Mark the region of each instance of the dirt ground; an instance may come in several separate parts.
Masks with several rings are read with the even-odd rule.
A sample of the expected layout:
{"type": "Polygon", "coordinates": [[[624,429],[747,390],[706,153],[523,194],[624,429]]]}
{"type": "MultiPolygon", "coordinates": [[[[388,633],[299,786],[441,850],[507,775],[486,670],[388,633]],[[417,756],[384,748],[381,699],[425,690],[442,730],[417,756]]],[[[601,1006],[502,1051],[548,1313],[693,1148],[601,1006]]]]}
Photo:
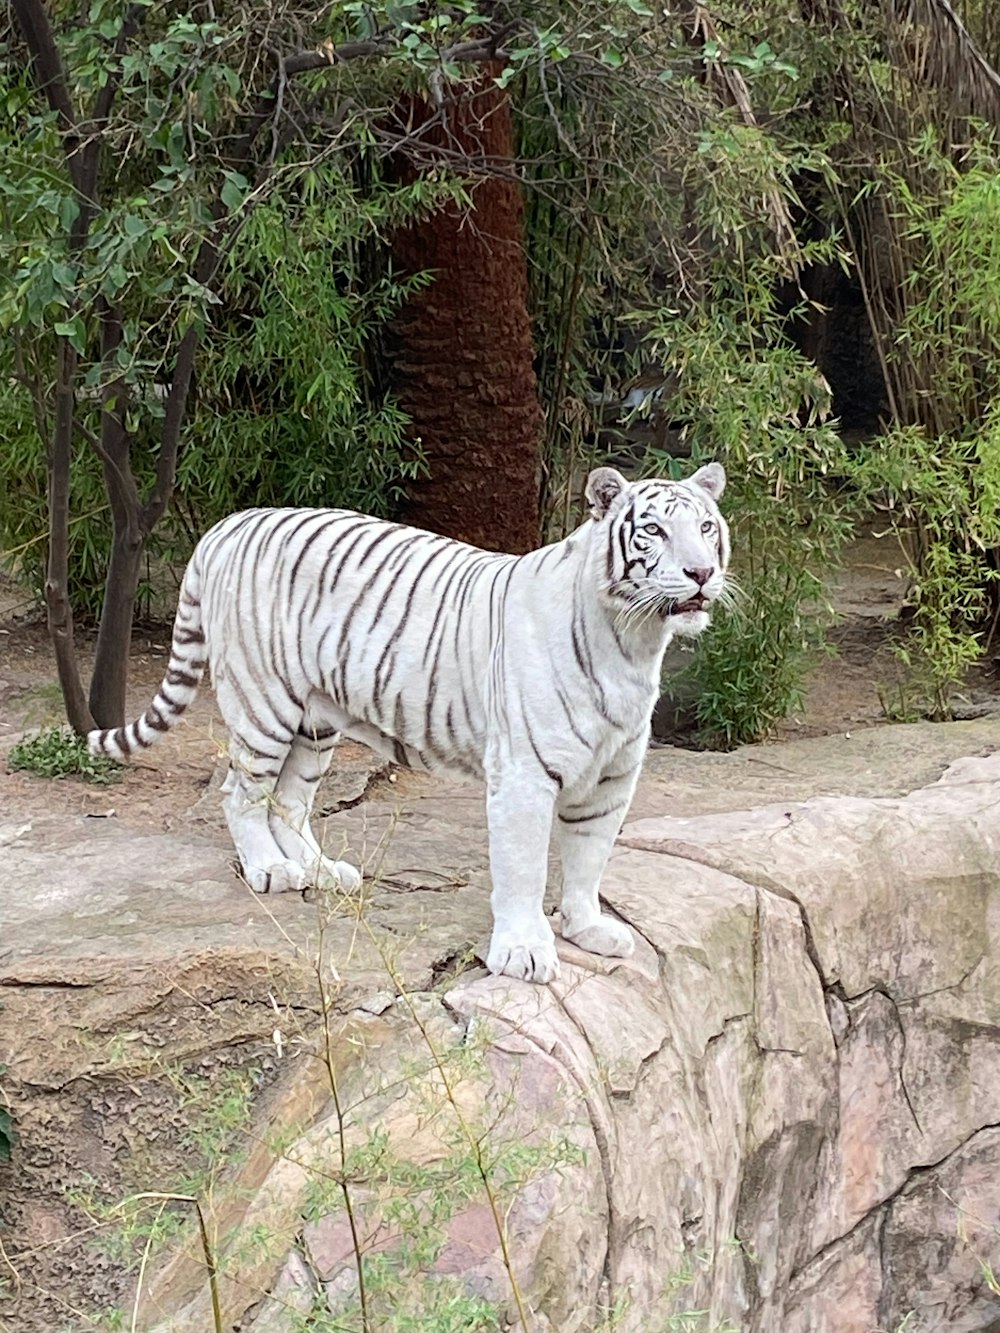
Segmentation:
{"type": "MultiPolygon", "coordinates": [[[[90,1205],[77,1199],[68,1208],[57,1202],[64,1177],[93,1179],[96,1198],[108,1199],[149,1186],[149,1169],[162,1179],[181,1180],[192,1161],[191,1127],[198,1086],[227,1077],[244,1080],[248,1098],[265,1094],[275,1071],[264,1019],[260,1037],[173,1068],[168,1078],[156,1063],[112,1079],[73,1078],[58,1088],[19,1089],[18,1118],[31,1121],[31,1169],[47,1182],[47,1200],[36,1194],[0,1201],[0,1333],[120,1327],[99,1312],[117,1307],[129,1283],[123,1258],[109,1247],[90,1205]],[[45,1255],[44,1299],[17,1294],[33,1255],[45,1255]],[[19,1263],[4,1273],[6,1256],[16,1251],[19,1263]]],[[[205,795],[223,750],[224,736],[210,688],[203,689],[183,724],[164,739],[152,762],[133,762],[114,786],[100,787],[76,781],[49,782],[7,769],[2,756],[24,730],[62,721],[61,701],[46,630],[13,591],[0,585],[0,812],[31,820],[63,815],[105,818],[143,833],[179,829],[186,813],[205,795]]],[[[840,617],[830,637],[835,652],[817,662],[809,682],[803,714],[784,723],[776,740],[851,733],[886,722],[885,699],[893,699],[900,671],[891,646],[905,628],[899,618],[906,588],[897,571],[902,563],[889,541],[868,533],[853,543],[844,570],[829,593],[840,617]]],[[[136,716],[156,692],[168,654],[169,627],[141,627],[134,637],[130,673],[130,712],[136,716]]],[[[964,704],[968,716],[1000,710],[1000,683],[984,669],[971,677],[964,704]]],[[[93,639],[85,631],[78,635],[82,668],[88,668],[93,639]]],[[[367,752],[349,745],[343,757],[362,770],[367,752]]],[[[368,789],[369,796],[390,779],[383,774],[368,789]]],[[[399,774],[395,791],[405,794],[407,775],[399,774]]],[[[137,1234],[131,1245],[141,1250],[143,1235],[137,1234]]],[[[39,986],[39,1003],[45,1003],[46,987],[39,986]]]]}

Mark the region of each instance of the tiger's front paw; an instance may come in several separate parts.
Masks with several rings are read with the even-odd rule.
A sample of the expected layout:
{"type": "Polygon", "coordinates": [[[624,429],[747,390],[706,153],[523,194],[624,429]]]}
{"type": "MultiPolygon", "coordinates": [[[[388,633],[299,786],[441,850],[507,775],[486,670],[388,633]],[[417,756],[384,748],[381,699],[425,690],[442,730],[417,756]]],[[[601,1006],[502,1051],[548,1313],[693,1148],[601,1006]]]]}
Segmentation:
{"type": "Polygon", "coordinates": [[[634,938],[629,927],[607,915],[602,915],[596,923],[573,932],[569,929],[564,921],[562,931],[563,937],[585,951],[605,956],[618,957],[630,957],[636,948],[634,938]]]}
{"type": "Polygon", "coordinates": [[[486,961],[489,971],[498,975],[505,975],[523,980],[546,984],[559,976],[559,965],[554,940],[550,930],[548,939],[527,939],[494,932],[486,961]]]}

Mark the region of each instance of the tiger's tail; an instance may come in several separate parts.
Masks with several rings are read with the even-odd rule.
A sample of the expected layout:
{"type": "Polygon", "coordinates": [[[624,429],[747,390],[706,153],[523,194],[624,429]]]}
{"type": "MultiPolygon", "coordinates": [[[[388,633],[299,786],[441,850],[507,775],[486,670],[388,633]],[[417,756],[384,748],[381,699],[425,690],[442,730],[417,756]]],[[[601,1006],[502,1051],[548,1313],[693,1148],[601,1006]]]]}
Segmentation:
{"type": "Polygon", "coordinates": [[[123,727],[88,732],[88,748],[93,755],[105,755],[120,760],[152,745],[161,735],[172,727],[194,699],[207,663],[204,633],[201,614],[201,582],[194,556],[188,566],[182,583],[173,630],[170,658],[165,676],[153,701],[139,719],[123,727]]]}

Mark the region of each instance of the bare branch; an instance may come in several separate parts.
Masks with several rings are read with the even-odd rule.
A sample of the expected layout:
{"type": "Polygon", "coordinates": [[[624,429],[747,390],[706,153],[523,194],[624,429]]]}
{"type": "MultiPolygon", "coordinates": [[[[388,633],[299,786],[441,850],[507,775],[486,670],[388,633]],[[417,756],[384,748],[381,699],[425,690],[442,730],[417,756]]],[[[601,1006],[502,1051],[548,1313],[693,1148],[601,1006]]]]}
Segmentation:
{"type": "MultiPolygon", "coordinates": [[[[180,344],[166,400],[161,442],[153,488],[142,510],[142,531],[148,534],[164,514],[169,503],[173,489],[182,427],[190,389],[199,338],[197,329],[192,325],[185,333],[180,344]]],[[[217,261],[217,252],[213,244],[210,249],[214,266],[217,261]]],[[[209,249],[207,242],[202,248],[203,254],[209,249]]]]}
{"type": "Polygon", "coordinates": [[[105,372],[102,380],[101,437],[89,436],[102,463],[106,487],[116,529],[132,526],[138,530],[141,505],[136,479],[130,465],[130,440],[125,425],[128,386],[123,376],[109,374],[123,335],[122,312],[102,299],[100,303],[101,335],[101,359],[105,372]]]}

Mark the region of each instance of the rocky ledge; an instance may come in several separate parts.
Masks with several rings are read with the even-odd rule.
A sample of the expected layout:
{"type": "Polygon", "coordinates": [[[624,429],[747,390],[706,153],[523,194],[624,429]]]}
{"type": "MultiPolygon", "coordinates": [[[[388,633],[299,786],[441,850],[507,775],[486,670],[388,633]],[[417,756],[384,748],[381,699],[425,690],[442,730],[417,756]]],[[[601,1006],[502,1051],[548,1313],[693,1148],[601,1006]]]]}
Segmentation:
{"type": "MultiPolygon", "coordinates": [[[[818,787],[789,748],[772,748],[761,762],[782,773],[783,799],[667,818],[668,757],[651,765],[660,790],[645,788],[606,876],[605,901],[637,934],[635,958],[610,963],[561,945],[562,978],[546,989],[461,969],[440,946],[471,933],[460,911],[467,885],[481,879],[481,827],[473,817],[461,826],[467,845],[423,883],[406,881],[421,836],[446,817],[447,797],[411,798],[384,887],[372,896],[376,930],[339,920],[332,932],[339,948],[353,930],[359,970],[348,987],[319,944],[320,968],[338,1002],[326,1005],[327,1042],[316,1043],[321,1004],[307,1005],[308,949],[291,924],[297,904],[279,905],[284,944],[267,943],[258,906],[243,984],[259,991],[258,1025],[280,1026],[290,995],[310,1014],[303,1041],[259,1108],[245,1154],[204,1207],[208,1250],[197,1231],[144,1266],[135,1327],[204,1332],[214,1326],[205,1254],[209,1253],[224,1329],[278,1333],[314,1326],[349,1327],[390,1328],[404,1305],[412,1318],[493,1307],[504,1326],[541,1330],[739,1330],[743,1333],[982,1333],[1000,1329],[1000,805],[1000,754],[958,760],[928,784],[902,795],[849,794],[906,787],[906,766],[861,765],[836,793],[791,800],[818,787]],[[386,895],[406,896],[410,917],[393,919],[386,895]],[[413,904],[423,895],[422,929],[413,904]]],[[[107,964],[102,983],[93,949],[88,993],[116,994],[131,1029],[143,1025],[137,996],[190,1032],[175,990],[183,982],[234,1041],[233,997],[215,996],[200,930],[214,917],[220,953],[236,948],[235,890],[210,890],[211,874],[199,861],[182,930],[159,957],[155,999],[137,958],[107,964]]],[[[13,951],[3,962],[8,986],[57,985],[77,947],[53,935],[52,957],[13,951]]],[[[83,1077],[85,1058],[67,1039],[42,1056],[21,1045],[19,1065],[67,1082],[83,1077]]],[[[333,817],[348,832],[362,805],[333,817]]],[[[426,1327],[493,1327],[487,1323],[440,1322],[426,1327]]],[[[486,930],[479,904],[473,932],[486,930]]],[[[167,850],[147,847],[159,866],[167,850]]]]}

